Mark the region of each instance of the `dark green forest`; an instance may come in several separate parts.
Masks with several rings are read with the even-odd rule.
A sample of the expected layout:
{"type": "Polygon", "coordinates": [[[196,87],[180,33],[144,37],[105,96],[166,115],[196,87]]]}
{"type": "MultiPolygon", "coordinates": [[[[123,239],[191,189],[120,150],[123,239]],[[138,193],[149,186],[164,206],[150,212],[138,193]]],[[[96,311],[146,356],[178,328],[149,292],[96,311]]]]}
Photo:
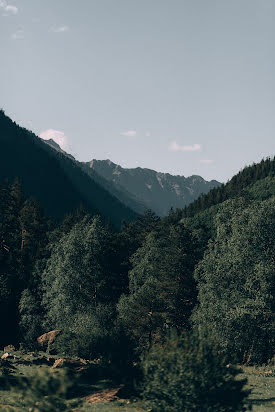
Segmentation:
{"type": "MultiPolygon", "coordinates": [[[[24,176],[24,180],[12,175],[2,180],[0,188],[0,301],[1,345],[12,344],[32,351],[36,348],[38,336],[53,329],[62,331],[53,348],[58,353],[89,359],[100,359],[111,366],[112,374],[122,380],[142,380],[140,394],[150,400],[154,411],[185,410],[234,411],[243,410],[244,395],[241,384],[234,383],[235,369],[226,377],[220,371],[224,364],[265,364],[273,358],[275,345],[274,302],[275,278],[274,274],[275,196],[274,158],[268,158],[241,171],[226,184],[201,197],[184,210],[171,210],[168,216],[161,218],[149,211],[135,219],[127,208],[113,210],[118,222],[124,210],[128,219],[118,231],[101,211],[99,203],[94,209],[82,193],[75,195],[74,178],[84,179],[82,175],[56,174],[55,168],[60,167],[49,149],[46,167],[48,173],[54,173],[47,184],[42,176],[24,176]],[[205,404],[206,397],[210,408],[192,404],[178,375],[186,382],[196,378],[193,367],[207,374],[202,378],[207,382],[212,371],[218,381],[216,385],[226,392],[228,384],[235,394],[239,404],[232,405],[224,394],[219,402],[228,402],[224,409],[209,398],[209,387],[201,398],[205,404]],[[182,390],[176,401],[160,394],[167,379],[182,390]],[[44,194],[35,199],[29,195],[36,184],[42,185],[44,194]],[[62,185],[62,206],[59,202],[58,193],[62,185]],[[63,181],[54,181],[55,175],[62,176],[63,181]],[[178,365],[176,372],[166,365],[178,365]]],[[[1,121],[6,123],[7,145],[14,154],[14,161],[24,166],[20,159],[20,128],[15,145],[9,134],[9,121],[1,114],[1,121]]],[[[30,134],[28,138],[34,151],[32,159],[42,150],[30,134]]]]}

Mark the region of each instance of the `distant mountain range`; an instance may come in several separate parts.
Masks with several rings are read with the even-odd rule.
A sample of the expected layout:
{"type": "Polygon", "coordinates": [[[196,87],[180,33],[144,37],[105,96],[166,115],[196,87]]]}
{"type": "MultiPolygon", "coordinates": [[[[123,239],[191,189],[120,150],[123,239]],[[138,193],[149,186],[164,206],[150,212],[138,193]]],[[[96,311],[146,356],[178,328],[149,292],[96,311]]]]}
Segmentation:
{"type": "MultiPolygon", "coordinates": [[[[160,216],[165,216],[171,208],[184,208],[195,200],[202,194],[208,193],[212,189],[221,185],[217,180],[205,181],[201,176],[193,175],[189,177],[179,176],[175,176],[168,173],[157,172],[153,170],[145,168],[123,168],[109,160],[93,160],[89,162],[77,162],[80,167],[95,180],[123,202],[138,213],[143,213],[146,209],[150,209],[160,216]]],[[[60,152],[66,154],[55,141],[51,140],[45,140],[46,143],[60,152]]],[[[73,158],[70,154],[66,155],[73,158]]]]}
{"type": "Polygon", "coordinates": [[[217,180],[205,181],[201,176],[194,175],[189,177],[179,176],[175,176],[168,173],[161,173],[150,169],[137,167],[137,168],[126,169],[108,160],[94,160],[84,164],[84,170],[91,169],[107,180],[113,183],[116,188],[125,190],[137,201],[141,202],[148,209],[150,209],[160,216],[165,216],[171,208],[183,208],[191,203],[201,195],[206,193],[213,188],[222,185],[217,180]]]}
{"type": "Polygon", "coordinates": [[[184,177],[180,176],[173,176],[167,173],[160,173],[153,170],[143,168],[127,169],[115,164],[109,160],[93,160],[89,162],[79,162],[71,155],[67,153],[53,140],[42,140],[29,131],[19,126],[8,117],[0,110],[0,180],[7,178],[11,180],[19,177],[22,182],[24,190],[27,196],[34,196],[44,208],[47,214],[56,219],[61,219],[64,215],[73,211],[82,203],[90,213],[98,213],[118,227],[125,221],[134,220],[139,215],[144,213],[146,209],[150,209],[160,216],[165,216],[171,208],[183,208],[198,198],[200,194],[206,193],[211,189],[221,185],[215,180],[208,182],[199,176],[184,177]]]}

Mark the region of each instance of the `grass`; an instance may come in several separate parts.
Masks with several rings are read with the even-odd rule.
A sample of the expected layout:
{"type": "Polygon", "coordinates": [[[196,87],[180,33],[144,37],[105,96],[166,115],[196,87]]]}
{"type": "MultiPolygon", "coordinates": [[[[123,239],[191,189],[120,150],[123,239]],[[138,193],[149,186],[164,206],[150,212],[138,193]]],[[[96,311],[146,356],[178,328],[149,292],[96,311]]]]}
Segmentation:
{"type": "MultiPolygon", "coordinates": [[[[81,378],[77,380],[77,389],[69,394],[69,398],[66,402],[68,410],[78,412],[92,411],[105,412],[114,412],[119,411],[124,412],[142,412],[146,411],[142,404],[134,399],[121,399],[109,395],[115,394],[120,388],[118,384],[98,376],[98,366],[95,364],[91,369],[87,378],[81,378]]],[[[8,380],[16,385],[19,379],[31,378],[35,374],[47,363],[48,354],[42,352],[30,353],[25,353],[16,351],[11,353],[15,358],[0,362],[0,369],[5,366],[9,369],[8,380]]],[[[22,397],[19,390],[15,386],[15,391],[7,390],[3,387],[4,380],[0,372],[0,411],[21,412],[29,412],[29,408],[22,406],[23,403],[24,393],[22,397]]],[[[50,355],[51,363],[60,356],[50,355]]],[[[0,358],[4,352],[0,351],[0,358]]],[[[45,366],[50,369],[51,365],[45,366]]]]}
{"type": "Polygon", "coordinates": [[[249,397],[249,401],[253,412],[269,412],[275,410],[275,371],[274,366],[270,367],[243,367],[243,371],[245,376],[248,380],[247,388],[252,391],[249,397]]]}
{"type": "MultiPolygon", "coordinates": [[[[94,374],[92,368],[92,376],[79,380],[76,393],[72,393],[66,402],[68,410],[76,412],[87,412],[91,411],[100,412],[142,412],[151,410],[141,402],[135,399],[120,399],[117,395],[120,386],[109,380],[94,374]]],[[[252,412],[269,412],[275,410],[275,372],[274,367],[243,367],[244,376],[248,379],[247,388],[251,390],[249,398],[249,403],[252,408],[252,412]]],[[[37,353],[30,353],[14,352],[15,358],[6,362],[7,366],[10,366],[10,379],[17,381],[18,378],[27,378],[33,376],[47,359],[47,354],[41,352],[37,353]]],[[[21,412],[26,412],[30,410],[21,406],[19,393],[13,392],[1,388],[1,379],[0,381],[0,411],[21,412]]],[[[0,365],[1,366],[6,365],[4,360],[0,365]]],[[[52,361],[59,356],[52,356],[52,361]]],[[[4,353],[0,351],[0,356],[4,353]]],[[[48,368],[52,368],[49,364],[48,368]]]]}

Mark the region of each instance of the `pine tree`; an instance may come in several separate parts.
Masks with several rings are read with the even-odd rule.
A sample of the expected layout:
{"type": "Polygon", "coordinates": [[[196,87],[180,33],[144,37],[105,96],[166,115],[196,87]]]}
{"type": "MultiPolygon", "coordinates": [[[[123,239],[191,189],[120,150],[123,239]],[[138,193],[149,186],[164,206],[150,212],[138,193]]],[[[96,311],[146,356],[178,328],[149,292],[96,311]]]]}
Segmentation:
{"type": "Polygon", "coordinates": [[[144,243],[132,257],[133,268],[129,273],[129,294],[122,296],[118,305],[119,316],[126,329],[131,332],[137,341],[137,345],[140,349],[151,347],[152,343],[161,339],[166,334],[167,328],[175,327],[179,329],[185,329],[189,327],[189,318],[196,301],[196,289],[192,274],[196,260],[194,242],[189,232],[183,225],[175,226],[171,225],[162,232],[151,232],[147,237],[144,243]]]}
{"type": "Polygon", "coordinates": [[[20,283],[19,279],[20,265],[20,240],[19,217],[20,210],[23,195],[18,180],[11,186],[6,180],[0,187],[0,318],[2,334],[1,335],[1,343],[5,343],[16,342],[18,335],[18,311],[17,307],[20,294],[20,283]]]}

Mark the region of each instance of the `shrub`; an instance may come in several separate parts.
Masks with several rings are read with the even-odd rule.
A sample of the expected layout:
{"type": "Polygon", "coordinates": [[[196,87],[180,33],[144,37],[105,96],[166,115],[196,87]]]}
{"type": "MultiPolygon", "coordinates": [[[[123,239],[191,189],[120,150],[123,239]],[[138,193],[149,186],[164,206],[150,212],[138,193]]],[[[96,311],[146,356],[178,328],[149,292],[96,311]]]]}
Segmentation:
{"type": "Polygon", "coordinates": [[[176,412],[237,412],[246,410],[244,405],[248,392],[243,389],[246,379],[234,379],[241,371],[233,366],[226,365],[224,359],[218,356],[216,350],[199,340],[195,334],[187,336],[185,338],[172,334],[163,345],[155,345],[144,358],[142,362],[143,380],[141,387],[142,396],[150,404],[153,412],[171,411],[176,412]]]}
{"type": "Polygon", "coordinates": [[[17,402],[19,401],[21,409],[33,412],[41,412],[64,411],[68,410],[66,406],[65,400],[70,389],[73,383],[71,379],[70,379],[66,370],[52,370],[42,366],[37,373],[26,380],[21,380],[17,386],[12,388],[12,392],[16,393],[17,402]]]}
{"type": "Polygon", "coordinates": [[[62,353],[68,356],[77,356],[89,359],[97,358],[101,356],[101,354],[104,349],[102,345],[111,332],[111,328],[110,326],[112,318],[112,308],[108,305],[103,305],[99,304],[96,308],[92,308],[88,311],[78,312],[71,316],[70,324],[64,322],[64,327],[61,334],[51,348],[60,354],[62,353]]]}

